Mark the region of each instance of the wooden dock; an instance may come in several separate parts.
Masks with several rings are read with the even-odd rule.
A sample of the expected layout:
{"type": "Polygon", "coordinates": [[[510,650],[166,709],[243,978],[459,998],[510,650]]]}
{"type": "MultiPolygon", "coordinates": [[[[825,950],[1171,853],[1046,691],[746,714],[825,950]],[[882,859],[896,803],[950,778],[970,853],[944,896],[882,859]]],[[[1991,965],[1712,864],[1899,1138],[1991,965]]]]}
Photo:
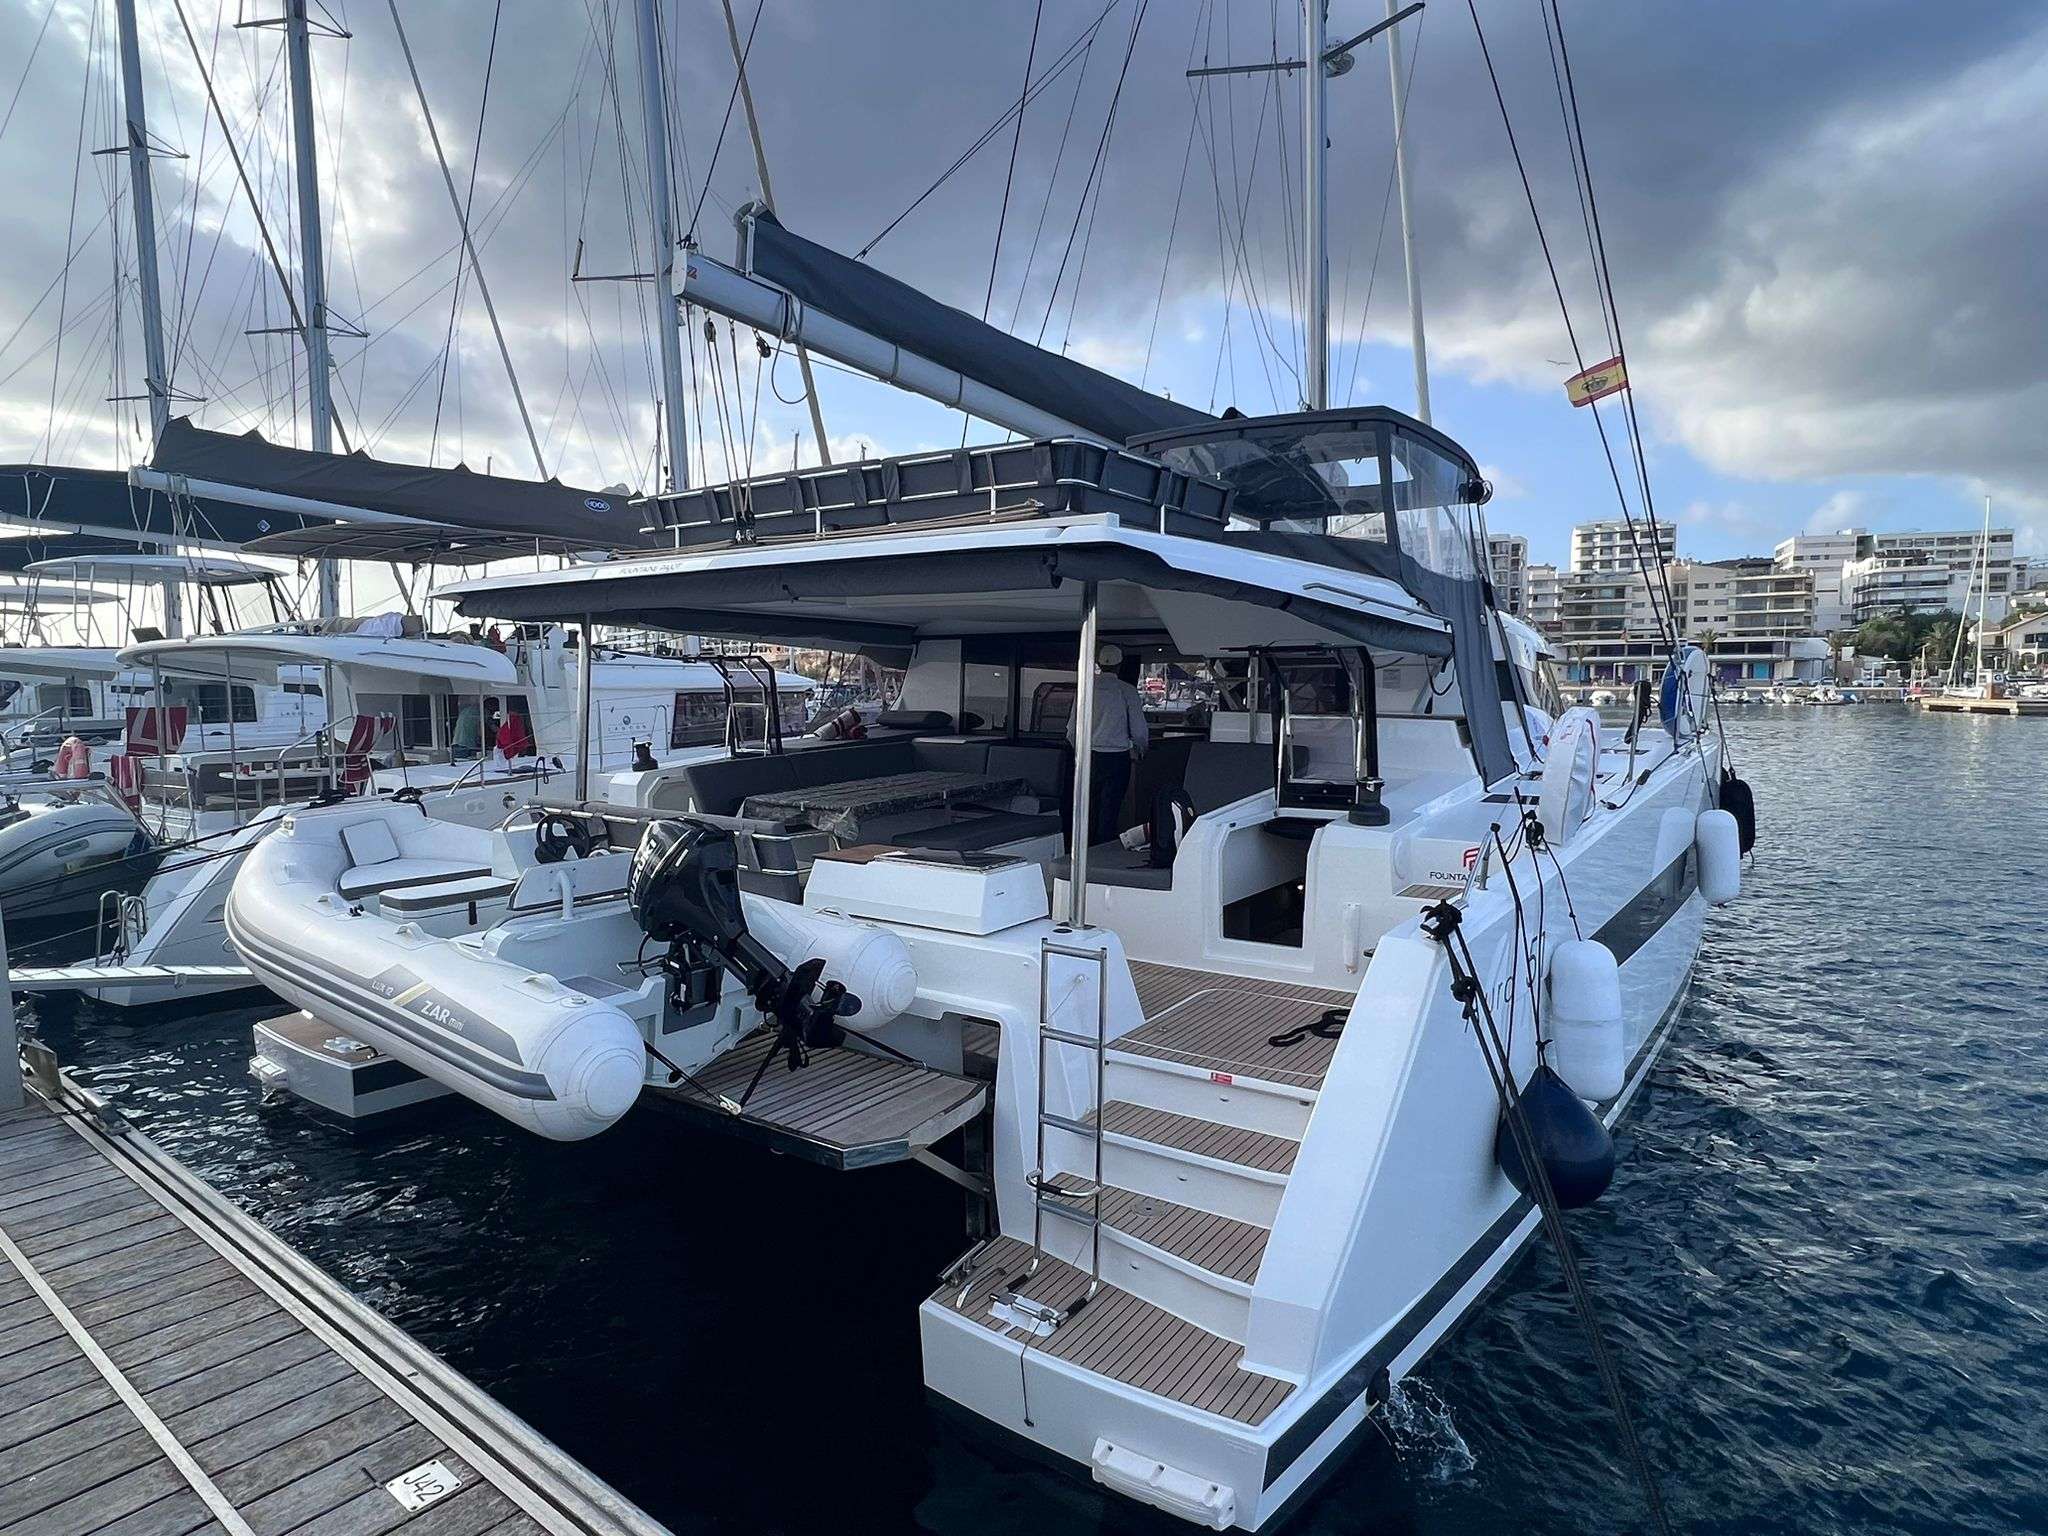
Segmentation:
{"type": "Polygon", "coordinates": [[[667,1536],[664,1528],[393,1326],[367,1309],[44,1061],[23,1107],[0,1112],[0,1532],[7,1536],[187,1536],[384,1536],[667,1536]]]}
{"type": "Polygon", "coordinates": [[[2048,717],[2048,699],[2004,697],[1987,698],[1948,694],[1929,694],[1920,696],[1917,702],[1923,710],[1934,713],[1975,714],[2014,717],[2048,717]]]}

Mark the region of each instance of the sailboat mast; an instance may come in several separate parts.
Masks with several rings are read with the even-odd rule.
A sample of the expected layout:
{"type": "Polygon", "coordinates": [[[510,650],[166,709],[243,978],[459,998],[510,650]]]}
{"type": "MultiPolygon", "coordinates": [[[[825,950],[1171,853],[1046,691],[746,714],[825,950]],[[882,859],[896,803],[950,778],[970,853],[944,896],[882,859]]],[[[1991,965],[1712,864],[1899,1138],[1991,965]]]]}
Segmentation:
{"type": "Polygon", "coordinates": [[[1305,407],[1313,411],[1329,408],[1329,346],[1327,222],[1326,33],[1326,0],[1306,0],[1304,7],[1304,142],[1303,146],[1307,329],[1305,407]]]}
{"type": "Polygon", "coordinates": [[[1977,627],[1976,660],[1976,681],[1981,685],[1984,681],[1984,632],[1988,624],[1989,575],[1989,536],[1991,520],[1991,498],[1987,493],[1984,499],[1984,515],[1980,546],[1980,554],[1982,569],[1982,586],[1979,599],[1979,615],[1977,627]]]}
{"type": "MultiPolygon", "coordinates": [[[[294,162],[299,210],[302,297],[304,306],[310,442],[316,452],[332,451],[331,363],[310,68],[310,51],[307,0],[285,0],[285,22],[287,65],[294,138],[294,162]]],[[[319,561],[319,616],[335,617],[339,610],[338,563],[331,558],[319,561]]]]}
{"type": "MultiPolygon", "coordinates": [[[[145,387],[150,415],[152,448],[161,437],[169,421],[170,381],[165,352],[148,137],[134,0],[115,0],[121,63],[126,140],[145,364],[145,387]]],[[[181,594],[176,580],[162,585],[163,632],[175,639],[183,633],[181,594]]],[[[173,506],[174,525],[178,514],[173,506]]]]}
{"type": "Polygon", "coordinates": [[[668,449],[664,489],[673,491],[688,488],[686,391],[679,328],[682,322],[674,278],[677,245],[669,179],[667,105],[660,46],[660,0],[639,0],[638,26],[648,186],[654,245],[654,275],[660,316],[658,327],[663,374],[663,407],[668,449]]]}
{"type": "Polygon", "coordinates": [[[116,0],[126,131],[125,151],[128,157],[146,374],[145,386],[150,412],[152,443],[163,434],[169,415],[169,383],[164,344],[148,141],[134,0],[116,0]]]}
{"type": "MultiPolygon", "coordinates": [[[[1416,417],[1427,424],[1432,420],[1420,278],[1412,217],[1406,130],[1406,84],[1402,63],[1402,49],[1398,27],[1389,26],[1388,30],[1388,55],[1394,128],[1394,150],[1400,223],[1405,264],[1416,397],[1416,417]]],[[[1386,0],[1386,12],[1390,21],[1395,17],[1398,0],[1386,0]]]]}

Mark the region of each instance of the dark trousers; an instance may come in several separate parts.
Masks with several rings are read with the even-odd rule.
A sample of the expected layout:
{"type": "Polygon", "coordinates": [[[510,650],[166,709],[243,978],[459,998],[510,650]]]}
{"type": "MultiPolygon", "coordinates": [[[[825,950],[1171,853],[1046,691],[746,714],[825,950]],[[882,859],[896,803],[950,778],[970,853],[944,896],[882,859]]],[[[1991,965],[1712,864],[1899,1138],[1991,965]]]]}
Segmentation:
{"type": "Polygon", "coordinates": [[[1132,758],[1128,752],[1098,752],[1091,752],[1091,777],[1089,805],[1091,843],[1102,843],[1113,839],[1122,831],[1121,812],[1132,774],[1132,758]]]}

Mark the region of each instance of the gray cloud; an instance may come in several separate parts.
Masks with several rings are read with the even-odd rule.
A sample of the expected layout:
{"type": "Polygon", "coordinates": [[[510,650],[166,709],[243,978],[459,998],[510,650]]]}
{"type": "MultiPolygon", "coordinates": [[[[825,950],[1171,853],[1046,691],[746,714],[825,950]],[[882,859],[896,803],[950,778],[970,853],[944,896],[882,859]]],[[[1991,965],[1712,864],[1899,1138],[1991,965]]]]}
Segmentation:
{"type": "MultiPolygon", "coordinates": [[[[1821,478],[1864,473],[1972,477],[2039,508],[2048,502],[2041,249],[2048,205],[2048,27],[2022,2],[1933,9],[1901,3],[1597,6],[1578,0],[1566,12],[1609,248],[1652,429],[1731,475],[1821,478]]],[[[475,197],[493,215],[483,260],[550,457],[565,478],[646,483],[655,433],[641,289],[566,281],[579,236],[586,270],[644,270],[632,7],[511,2],[504,9],[475,197]],[[593,26],[617,29],[617,95],[593,26]]],[[[1104,365],[1132,372],[1145,351],[1170,236],[1166,335],[1201,325],[1215,347],[1225,285],[1210,148],[1228,201],[1248,182],[1245,257],[1281,351],[1290,352],[1296,84],[1211,86],[1183,185],[1191,106],[1185,67],[1296,52],[1289,7],[1148,5],[1091,221],[1084,219],[1047,332],[1104,365]]],[[[786,221],[842,250],[863,246],[1015,98],[1033,7],[769,2],[750,62],[786,221]]],[[[455,230],[384,7],[355,0],[344,14],[355,40],[318,43],[337,303],[373,337],[337,346],[351,415],[384,453],[425,458],[447,322],[455,230]]],[[[1423,16],[1411,114],[1431,335],[1439,366],[1555,393],[1566,346],[1463,6],[1437,0],[1423,16]]],[[[261,279],[253,232],[211,130],[205,157],[157,167],[166,251],[196,252],[182,290],[191,339],[179,375],[213,425],[286,430],[288,366],[262,380],[261,279]],[[225,228],[205,286],[197,274],[225,228]]],[[[1118,0],[1085,58],[1032,103],[1018,159],[993,315],[1036,333],[1118,77],[1136,0],[1118,0]]],[[[0,338],[59,270],[91,5],[63,0],[0,156],[0,193],[17,215],[0,247],[0,338]]],[[[1533,5],[1481,6],[1579,322],[1598,329],[1544,40],[1533,5]]],[[[1010,143],[1007,130],[876,248],[878,265],[979,313],[1010,143]]],[[[1332,87],[1333,288],[1357,309],[1371,270],[1389,166],[1385,60],[1373,47],[1332,87]]],[[[479,302],[468,300],[435,453],[466,458],[523,474],[532,467],[479,302]]],[[[695,207],[733,79],[718,6],[680,0],[669,7],[680,179],[695,207]]],[[[459,185],[467,178],[491,9],[409,5],[406,20],[459,185]]],[[[281,228],[289,218],[273,34],[228,29],[217,74],[239,126],[272,82],[250,165],[281,228]]],[[[198,82],[169,7],[142,0],[158,130],[195,155],[202,137],[198,82]]],[[[78,429],[59,438],[82,456],[119,458],[122,448],[92,419],[112,373],[84,322],[65,348],[78,429]]],[[[728,247],[731,209],[757,190],[743,124],[727,124],[697,234],[716,255],[728,247]]],[[[0,452],[25,454],[43,430],[50,383],[47,351],[0,386],[0,452]]],[[[1366,334],[1403,342],[1397,246],[1382,247],[1366,334]]],[[[1048,62],[1101,11],[1101,0],[1046,0],[1038,59],[1048,62]]],[[[783,454],[803,415],[761,391],[760,452],[783,454]]],[[[1248,407],[1265,407],[1266,373],[1254,359],[1236,290],[1237,377],[1248,407]]],[[[104,237],[73,267],[73,316],[109,285],[104,237]]],[[[23,58],[41,7],[0,11],[0,57],[23,58]]],[[[3,377],[50,336],[49,304],[0,358],[3,377]]],[[[871,398],[829,378],[835,434],[866,433],[848,406],[871,398]]],[[[102,159],[81,180],[80,227],[104,211],[102,159]]],[[[1207,395],[1209,368],[1183,343],[1178,393],[1207,395]]],[[[1378,6],[1337,0],[1333,35],[1368,25],[1378,6]]],[[[186,0],[209,47],[214,16],[186,0]]]]}

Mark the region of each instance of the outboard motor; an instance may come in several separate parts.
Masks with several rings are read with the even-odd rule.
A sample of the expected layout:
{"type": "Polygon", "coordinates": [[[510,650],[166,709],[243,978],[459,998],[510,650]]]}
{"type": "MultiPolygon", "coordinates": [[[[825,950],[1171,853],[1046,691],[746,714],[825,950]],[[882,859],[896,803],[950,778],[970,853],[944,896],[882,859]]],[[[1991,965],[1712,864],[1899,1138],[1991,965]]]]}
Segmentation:
{"type": "Polygon", "coordinates": [[[717,1001],[719,968],[737,977],[761,1012],[775,1021],[779,1036],[754,1079],[755,1085],[776,1056],[786,1053],[791,1071],[807,1062],[810,1049],[840,1044],[846,1035],[837,1018],[857,1011],[861,1004],[839,981],[821,981],[825,960],[813,957],[791,969],[748,931],[739,885],[736,841],[728,830],[706,822],[683,818],[651,823],[644,832],[629,875],[629,907],[645,934],[670,946],[661,968],[670,978],[670,1002],[683,1011],[717,1001]]]}

